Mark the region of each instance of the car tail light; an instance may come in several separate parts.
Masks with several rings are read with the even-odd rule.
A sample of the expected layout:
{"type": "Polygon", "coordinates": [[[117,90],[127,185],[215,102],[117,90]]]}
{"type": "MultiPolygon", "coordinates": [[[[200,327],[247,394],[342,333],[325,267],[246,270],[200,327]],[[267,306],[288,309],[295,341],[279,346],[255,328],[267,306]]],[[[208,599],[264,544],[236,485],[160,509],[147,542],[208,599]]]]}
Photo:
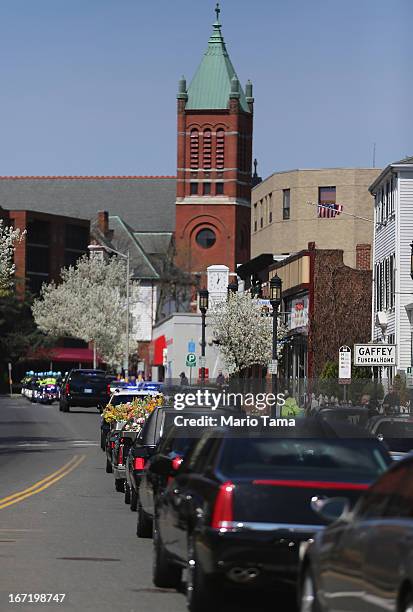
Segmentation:
{"type": "Polygon", "coordinates": [[[66,394],[70,394],[70,388],[69,383],[66,383],[65,388],[65,392],[66,394]]]}
{"type": "Polygon", "coordinates": [[[118,456],[118,465],[122,465],[123,463],[123,452],[124,448],[123,444],[120,444],[118,456]]]}
{"type": "Polygon", "coordinates": [[[145,466],[145,459],[141,457],[136,457],[134,460],[134,470],[143,470],[145,466]]]}
{"type": "Polygon", "coordinates": [[[115,443],[113,440],[111,443],[111,448],[114,449],[115,447],[115,443]]]}
{"type": "Polygon", "coordinates": [[[179,456],[178,456],[174,458],[171,463],[173,471],[174,470],[178,470],[183,460],[183,458],[179,456]]]}
{"type": "Polygon", "coordinates": [[[224,529],[230,527],[233,521],[233,495],[234,485],[230,482],[226,482],[220,486],[214,505],[212,517],[211,527],[215,529],[224,529]]]}

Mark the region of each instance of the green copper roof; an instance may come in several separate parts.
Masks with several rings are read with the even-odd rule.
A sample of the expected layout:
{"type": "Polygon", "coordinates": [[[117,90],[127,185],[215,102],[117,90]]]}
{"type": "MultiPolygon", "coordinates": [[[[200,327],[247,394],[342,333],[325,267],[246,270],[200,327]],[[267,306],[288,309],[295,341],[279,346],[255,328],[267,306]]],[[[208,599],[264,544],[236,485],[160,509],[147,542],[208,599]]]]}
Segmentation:
{"type": "MultiPolygon", "coordinates": [[[[231,81],[236,73],[229,57],[221,30],[221,25],[219,21],[219,7],[217,4],[217,18],[213,26],[213,32],[209,40],[207,49],[195,75],[187,91],[188,97],[186,105],[186,109],[192,110],[219,109],[227,109],[231,90],[231,81]]],[[[239,87],[239,99],[241,108],[246,112],[250,112],[245,95],[241,87],[239,87]]]]}

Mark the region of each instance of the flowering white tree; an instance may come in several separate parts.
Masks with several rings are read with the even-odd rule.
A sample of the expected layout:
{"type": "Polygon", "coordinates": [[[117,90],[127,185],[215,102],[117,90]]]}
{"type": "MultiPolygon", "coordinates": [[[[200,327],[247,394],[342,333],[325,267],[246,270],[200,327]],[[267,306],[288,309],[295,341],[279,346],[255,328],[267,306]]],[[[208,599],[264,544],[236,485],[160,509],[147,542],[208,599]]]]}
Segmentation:
{"type": "MultiPolygon", "coordinates": [[[[94,344],[101,357],[111,365],[119,364],[124,353],[126,328],[125,273],[125,263],[119,258],[104,259],[84,256],[75,265],[61,271],[62,282],[58,285],[52,283],[43,285],[40,298],[35,301],[32,308],[35,322],[42,331],[53,336],[72,336],[94,344]]],[[[131,283],[132,287],[137,283],[131,283]]]]}
{"type": "Polygon", "coordinates": [[[3,220],[0,219],[0,295],[5,295],[10,291],[13,284],[13,277],[15,270],[15,266],[13,260],[15,245],[23,239],[25,235],[21,231],[10,226],[5,226],[3,220]]]}
{"type": "MultiPolygon", "coordinates": [[[[218,344],[224,360],[230,374],[238,374],[246,368],[256,365],[267,366],[271,360],[272,352],[272,317],[265,314],[262,305],[248,293],[237,293],[230,295],[229,300],[217,303],[211,312],[214,339],[218,344]]],[[[285,326],[281,324],[278,327],[278,342],[285,337],[285,326]]],[[[281,344],[278,349],[279,354],[282,350],[281,344]]]]}

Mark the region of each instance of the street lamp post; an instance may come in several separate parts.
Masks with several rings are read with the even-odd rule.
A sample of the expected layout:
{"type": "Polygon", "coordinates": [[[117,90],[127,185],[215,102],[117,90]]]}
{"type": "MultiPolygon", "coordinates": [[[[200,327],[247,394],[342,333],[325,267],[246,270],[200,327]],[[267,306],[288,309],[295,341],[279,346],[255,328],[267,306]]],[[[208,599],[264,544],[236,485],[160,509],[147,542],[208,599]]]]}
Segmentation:
{"type": "Polygon", "coordinates": [[[104,251],[113,253],[126,260],[126,328],[125,351],[125,379],[128,380],[129,376],[129,345],[130,323],[130,259],[130,255],[129,250],[125,253],[120,252],[106,245],[89,244],[88,248],[90,252],[102,252],[104,251]]]}
{"type": "MultiPolygon", "coordinates": [[[[273,326],[272,361],[273,365],[272,376],[272,392],[277,399],[278,389],[278,358],[277,346],[278,310],[281,303],[282,289],[282,279],[276,274],[271,278],[270,285],[270,301],[273,311],[273,326]]],[[[278,416],[278,403],[276,399],[275,406],[272,406],[271,412],[272,412],[271,416],[276,417],[278,416]]]]}
{"type": "Polygon", "coordinates": [[[205,380],[205,351],[206,343],[205,339],[206,317],[206,313],[208,308],[209,300],[209,293],[207,289],[200,289],[199,292],[199,308],[201,312],[202,318],[202,325],[201,348],[201,356],[202,360],[201,371],[201,383],[204,384],[205,380]]]}

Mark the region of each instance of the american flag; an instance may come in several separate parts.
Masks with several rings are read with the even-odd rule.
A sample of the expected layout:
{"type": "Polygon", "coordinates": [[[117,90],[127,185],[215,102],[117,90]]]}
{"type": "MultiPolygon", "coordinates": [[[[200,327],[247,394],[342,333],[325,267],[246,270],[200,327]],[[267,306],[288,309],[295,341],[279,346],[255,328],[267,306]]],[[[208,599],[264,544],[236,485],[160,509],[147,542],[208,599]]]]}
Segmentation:
{"type": "Polygon", "coordinates": [[[343,211],[343,205],[334,203],[318,203],[318,218],[334,218],[338,215],[343,211]]]}

